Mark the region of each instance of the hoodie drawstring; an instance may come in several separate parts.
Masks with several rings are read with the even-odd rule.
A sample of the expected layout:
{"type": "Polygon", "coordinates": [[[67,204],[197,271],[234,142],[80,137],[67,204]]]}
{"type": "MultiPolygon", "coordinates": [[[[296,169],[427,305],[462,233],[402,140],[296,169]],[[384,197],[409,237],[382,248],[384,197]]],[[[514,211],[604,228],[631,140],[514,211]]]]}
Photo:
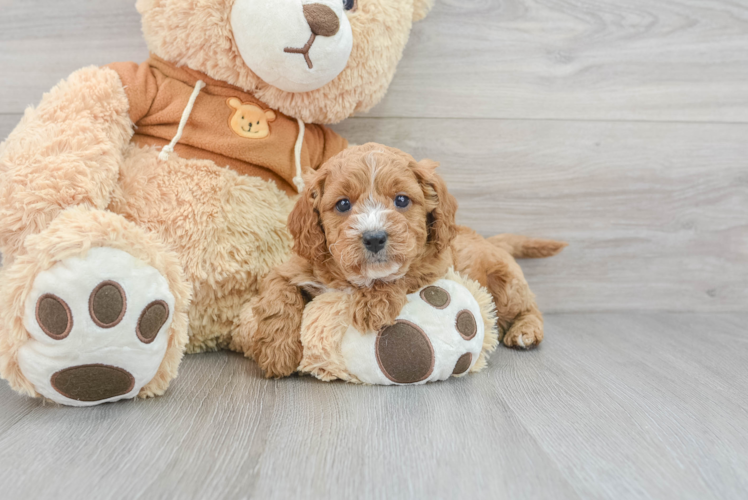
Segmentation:
{"type": "Polygon", "coordinates": [[[293,181],[299,193],[303,191],[305,184],[303,178],[303,173],[301,163],[301,156],[305,132],[305,125],[303,121],[297,118],[299,126],[299,134],[296,142],[295,149],[296,177],[294,177],[293,181]]]}
{"type": "MultiPolygon", "coordinates": [[[[185,128],[194,108],[195,103],[201,91],[207,86],[204,81],[199,80],[196,85],[181,118],[177,133],[174,137],[169,145],[165,146],[159,154],[159,160],[163,161],[167,161],[170,154],[174,152],[175,147],[181,139],[185,128]]],[[[294,151],[295,157],[296,176],[292,180],[299,193],[303,191],[305,184],[303,178],[303,171],[301,163],[301,156],[305,134],[305,124],[302,119],[297,119],[299,127],[299,131],[294,151]]]]}
{"type": "Polygon", "coordinates": [[[185,128],[194,107],[195,102],[201,90],[206,87],[205,81],[199,80],[196,85],[187,106],[184,111],[179,125],[177,133],[172,140],[171,143],[163,148],[159,155],[159,159],[162,161],[167,161],[171,152],[173,153],[175,147],[181,139],[185,128]]]}

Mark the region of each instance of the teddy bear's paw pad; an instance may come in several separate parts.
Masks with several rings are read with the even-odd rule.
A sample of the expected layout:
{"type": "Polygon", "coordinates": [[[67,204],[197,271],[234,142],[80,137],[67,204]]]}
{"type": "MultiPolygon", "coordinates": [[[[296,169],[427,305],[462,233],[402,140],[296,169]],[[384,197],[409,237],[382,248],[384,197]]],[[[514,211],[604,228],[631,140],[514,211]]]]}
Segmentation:
{"type": "Polygon", "coordinates": [[[155,377],[168,347],[168,335],[175,301],[166,279],[158,271],[123,251],[106,248],[94,248],[85,257],[65,259],[36,277],[26,305],[24,324],[31,338],[19,351],[19,364],[22,372],[42,396],[61,404],[76,406],[87,406],[136,397],[141,389],[155,377]]]}
{"type": "Polygon", "coordinates": [[[482,351],[485,332],[480,306],[468,289],[451,280],[441,280],[435,284],[409,296],[408,301],[395,325],[386,328],[377,334],[373,333],[362,334],[351,327],[343,338],[341,350],[348,371],[361,381],[370,384],[393,385],[420,384],[446,380],[451,377],[465,375],[476,365],[482,351]]]}
{"type": "Polygon", "coordinates": [[[427,379],[433,372],[435,363],[434,349],[428,337],[418,326],[406,321],[399,321],[394,325],[383,329],[377,337],[376,346],[376,357],[383,374],[391,381],[400,384],[411,384],[420,382],[427,379]]]}
{"type": "Polygon", "coordinates": [[[467,373],[473,364],[473,355],[470,353],[466,353],[458,359],[452,374],[458,376],[467,373]]]}
{"type": "Polygon", "coordinates": [[[446,309],[451,302],[451,297],[447,291],[437,286],[430,286],[421,291],[420,295],[423,300],[437,309],[446,309]]]}
{"type": "Polygon", "coordinates": [[[123,369],[111,366],[95,365],[89,365],[77,366],[65,369],[55,373],[51,379],[51,385],[60,394],[70,399],[85,402],[96,402],[129,393],[135,385],[135,379],[130,373],[123,369]]]}
{"type": "Polygon", "coordinates": [[[89,301],[89,306],[91,318],[99,327],[107,329],[115,326],[121,322],[126,311],[126,294],[120,285],[113,281],[106,281],[99,284],[91,294],[89,301]]]}

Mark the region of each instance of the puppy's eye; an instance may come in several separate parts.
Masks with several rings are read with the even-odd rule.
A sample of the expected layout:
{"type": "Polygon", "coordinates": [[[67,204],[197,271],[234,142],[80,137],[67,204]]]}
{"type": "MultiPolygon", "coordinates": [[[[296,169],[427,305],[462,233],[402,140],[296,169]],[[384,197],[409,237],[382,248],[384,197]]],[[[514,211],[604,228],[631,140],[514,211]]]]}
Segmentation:
{"type": "Polygon", "coordinates": [[[341,199],[336,205],[336,210],[340,213],[345,213],[351,210],[351,203],[349,199],[341,199]]]}
{"type": "Polygon", "coordinates": [[[357,6],[357,0],[342,0],[343,6],[346,11],[354,11],[357,6]]]}
{"type": "Polygon", "coordinates": [[[411,202],[410,198],[404,195],[398,195],[395,199],[395,204],[397,208],[401,208],[402,209],[407,208],[410,206],[411,202]]]}

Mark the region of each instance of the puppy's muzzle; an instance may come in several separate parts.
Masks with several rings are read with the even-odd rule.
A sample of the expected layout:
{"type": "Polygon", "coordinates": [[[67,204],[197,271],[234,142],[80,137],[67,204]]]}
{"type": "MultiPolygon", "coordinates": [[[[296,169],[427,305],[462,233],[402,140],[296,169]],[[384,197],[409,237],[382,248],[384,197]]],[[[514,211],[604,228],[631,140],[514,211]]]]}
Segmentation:
{"type": "Polygon", "coordinates": [[[373,254],[377,254],[383,250],[386,246],[388,239],[388,234],[382,230],[377,232],[368,232],[363,234],[362,239],[364,245],[367,250],[373,254]]]}

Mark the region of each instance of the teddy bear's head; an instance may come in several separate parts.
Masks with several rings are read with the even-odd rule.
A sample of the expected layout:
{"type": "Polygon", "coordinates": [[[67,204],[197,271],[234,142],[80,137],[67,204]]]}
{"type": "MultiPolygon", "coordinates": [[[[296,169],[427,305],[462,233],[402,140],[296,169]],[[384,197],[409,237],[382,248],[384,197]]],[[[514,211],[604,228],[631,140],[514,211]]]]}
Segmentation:
{"type": "Polygon", "coordinates": [[[414,21],[425,17],[435,0],[138,0],[137,7],[143,18],[143,31],[151,52],[165,60],[202,72],[214,79],[224,81],[252,93],[270,107],[309,123],[336,123],[359,111],[366,111],[379,102],[388,88],[408,39],[414,21]]]}

